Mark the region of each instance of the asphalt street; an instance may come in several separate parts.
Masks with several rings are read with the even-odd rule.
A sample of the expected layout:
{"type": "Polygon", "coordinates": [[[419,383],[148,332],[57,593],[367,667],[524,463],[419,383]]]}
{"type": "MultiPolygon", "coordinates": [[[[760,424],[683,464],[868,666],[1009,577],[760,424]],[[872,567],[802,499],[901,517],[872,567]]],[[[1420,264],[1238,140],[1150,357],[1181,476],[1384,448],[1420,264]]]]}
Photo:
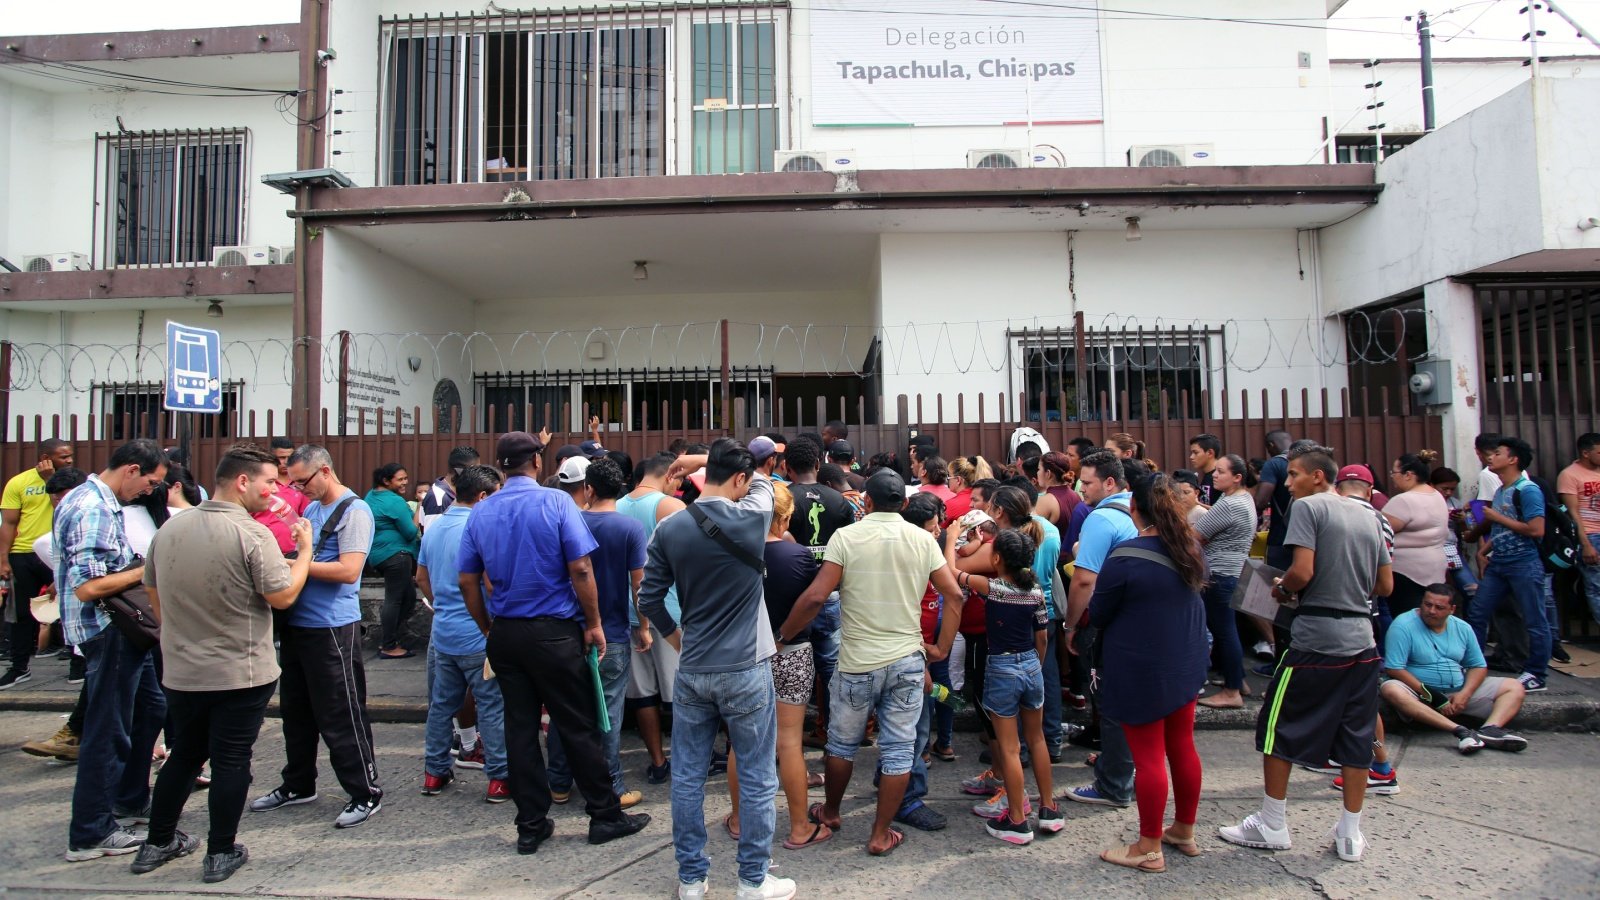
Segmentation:
{"type": "MultiPolygon", "coordinates": [[[[1203,855],[1192,860],[1171,852],[1166,874],[1141,874],[1099,862],[1098,851],[1135,836],[1135,810],[1065,804],[1069,826],[1060,834],[1019,849],[986,836],[958,782],[978,769],[976,736],[957,733],[958,763],[934,762],[930,801],[951,820],[942,833],[915,832],[890,858],[870,858],[863,848],[872,813],[871,769],[877,754],[864,748],[844,808],[844,830],[831,841],[799,852],[775,848],[776,873],[799,881],[800,895],[851,898],[954,896],[995,897],[1115,896],[1206,897],[1600,897],[1600,807],[1593,774],[1600,769],[1600,735],[1532,731],[1526,753],[1459,756],[1447,734],[1393,735],[1403,791],[1392,797],[1371,797],[1363,823],[1372,848],[1362,863],[1341,863],[1323,838],[1339,812],[1330,777],[1296,771],[1289,806],[1294,849],[1276,854],[1233,847],[1214,837],[1217,824],[1230,824],[1258,806],[1260,767],[1247,730],[1201,732],[1205,779],[1200,815],[1203,855]]],[[[128,872],[129,856],[69,864],[62,859],[75,767],[17,753],[24,740],[48,736],[62,724],[59,712],[0,712],[0,891],[9,897],[120,896],[153,892],[168,896],[645,898],[675,896],[667,787],[643,783],[644,752],[631,732],[624,740],[630,787],[643,788],[653,823],[641,834],[596,848],[587,845],[581,804],[558,807],[556,835],[531,857],[514,854],[513,806],[483,803],[484,774],[466,771],[442,797],[420,797],[422,727],[381,723],[375,730],[386,797],[382,811],[358,830],[340,831],[330,826],[343,801],[325,767],[320,801],[267,814],[245,813],[239,838],[251,849],[252,861],[227,883],[203,886],[198,855],[141,877],[128,872]]],[[[278,721],[268,719],[256,750],[256,785],[263,792],[274,786],[283,755],[278,721]]],[[[712,824],[712,897],[733,896],[733,842],[712,824]]],[[[1057,793],[1088,778],[1079,750],[1055,768],[1057,793]]],[[[728,808],[724,779],[709,782],[707,821],[717,823],[728,808]]],[[[181,826],[202,837],[206,829],[204,795],[194,797],[181,826]]]]}

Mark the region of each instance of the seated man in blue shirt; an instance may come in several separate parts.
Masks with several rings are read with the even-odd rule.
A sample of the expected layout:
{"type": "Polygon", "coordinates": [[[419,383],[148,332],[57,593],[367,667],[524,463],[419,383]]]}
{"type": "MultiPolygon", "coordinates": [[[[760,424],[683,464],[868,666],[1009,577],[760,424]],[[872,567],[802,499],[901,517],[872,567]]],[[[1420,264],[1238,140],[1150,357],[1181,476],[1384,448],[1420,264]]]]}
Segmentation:
{"type": "Polygon", "coordinates": [[[1395,618],[1388,631],[1383,662],[1388,679],[1380,686],[1380,695],[1402,718],[1455,734],[1461,754],[1473,754],[1484,747],[1515,752],[1527,748],[1528,741],[1504,728],[1521,708],[1526,691],[1515,679],[1486,677],[1487,667],[1471,626],[1452,615],[1455,607],[1453,592],[1443,583],[1428,586],[1420,607],[1395,618]],[[1485,720],[1475,731],[1456,720],[1464,716],[1485,720]]]}

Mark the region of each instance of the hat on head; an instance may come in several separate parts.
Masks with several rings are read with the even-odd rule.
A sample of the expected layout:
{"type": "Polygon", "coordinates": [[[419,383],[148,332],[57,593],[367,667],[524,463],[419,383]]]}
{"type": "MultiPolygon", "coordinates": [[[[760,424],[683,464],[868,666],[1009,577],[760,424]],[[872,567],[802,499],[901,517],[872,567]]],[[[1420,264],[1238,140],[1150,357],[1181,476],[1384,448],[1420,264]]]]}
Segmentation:
{"type": "Polygon", "coordinates": [[[507,432],[499,438],[496,445],[496,459],[502,466],[510,468],[519,467],[542,450],[543,446],[534,435],[521,431],[507,432]]]}
{"type": "Polygon", "coordinates": [[[607,455],[607,450],[599,441],[591,439],[583,442],[578,446],[579,451],[585,456],[592,460],[596,459],[603,458],[607,455]]]}
{"type": "Polygon", "coordinates": [[[569,457],[560,464],[557,474],[558,480],[564,484],[574,484],[584,481],[591,461],[582,455],[569,457]]]}
{"type": "Polygon", "coordinates": [[[851,445],[845,440],[838,440],[830,444],[828,450],[828,455],[830,459],[853,459],[854,455],[854,451],[851,445]]]}
{"type": "Polygon", "coordinates": [[[560,463],[569,458],[585,454],[579,445],[567,444],[558,449],[555,455],[555,463],[559,465],[560,463]]]}
{"type": "Polygon", "coordinates": [[[1347,481],[1359,481],[1371,486],[1375,486],[1375,480],[1369,469],[1363,465],[1354,464],[1345,466],[1337,472],[1336,483],[1347,481]]]}
{"type": "Polygon", "coordinates": [[[776,443],[770,438],[763,436],[757,436],[747,446],[757,464],[763,463],[775,454],[784,452],[785,445],[776,443]]]}
{"type": "Polygon", "coordinates": [[[881,469],[866,480],[865,493],[873,502],[875,506],[897,508],[906,498],[906,487],[903,478],[891,469],[881,469]]]}

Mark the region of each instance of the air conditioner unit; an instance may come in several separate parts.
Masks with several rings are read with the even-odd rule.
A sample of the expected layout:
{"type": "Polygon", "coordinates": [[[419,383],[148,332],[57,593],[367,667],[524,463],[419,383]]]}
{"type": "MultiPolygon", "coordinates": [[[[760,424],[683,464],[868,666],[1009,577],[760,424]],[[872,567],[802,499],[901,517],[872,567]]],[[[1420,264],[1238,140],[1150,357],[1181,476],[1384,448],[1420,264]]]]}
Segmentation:
{"type": "Polygon", "coordinates": [[[1213,144],[1201,144],[1171,145],[1135,145],[1128,150],[1128,166],[1135,167],[1213,166],[1217,163],[1213,144]]]}
{"type": "Polygon", "coordinates": [[[858,168],[854,151],[850,150],[780,150],[774,152],[774,170],[780,172],[839,172],[854,171],[858,168]]]}
{"type": "Polygon", "coordinates": [[[968,151],[967,162],[969,168],[998,168],[1002,169],[1021,168],[1031,168],[1034,164],[1033,154],[1025,149],[977,149],[968,151]]]}
{"type": "Polygon", "coordinates": [[[261,245],[249,246],[219,246],[213,248],[212,265],[219,267],[272,265],[279,263],[279,251],[276,247],[261,245]]]}
{"type": "Polygon", "coordinates": [[[24,255],[23,260],[23,270],[32,273],[89,270],[90,267],[87,254],[68,252],[60,252],[40,255],[24,255]]]}
{"type": "Polygon", "coordinates": [[[277,261],[279,264],[292,265],[295,261],[295,246],[292,244],[279,246],[274,248],[277,254],[277,261]]]}

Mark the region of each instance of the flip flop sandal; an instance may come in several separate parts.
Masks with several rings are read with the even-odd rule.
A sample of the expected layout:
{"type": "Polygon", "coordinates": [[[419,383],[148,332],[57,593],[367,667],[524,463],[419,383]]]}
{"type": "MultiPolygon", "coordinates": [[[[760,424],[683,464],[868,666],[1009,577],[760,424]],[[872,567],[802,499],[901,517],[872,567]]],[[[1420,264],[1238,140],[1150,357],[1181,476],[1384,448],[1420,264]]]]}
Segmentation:
{"type": "Polygon", "coordinates": [[[740,837],[739,833],[735,831],[732,824],[733,814],[731,813],[723,817],[722,824],[729,837],[737,841],[740,837]]]}
{"type": "Polygon", "coordinates": [[[833,833],[830,829],[829,834],[823,835],[822,831],[825,826],[819,823],[814,823],[814,829],[812,834],[807,840],[797,843],[787,839],[781,843],[784,848],[790,850],[799,850],[828,841],[833,837],[833,833]]]}
{"type": "Polygon", "coordinates": [[[1100,857],[1103,861],[1147,873],[1161,873],[1166,870],[1162,853],[1148,853],[1140,854],[1127,845],[1101,852],[1100,857]]]}
{"type": "Polygon", "coordinates": [[[813,789],[820,788],[825,786],[825,778],[823,774],[819,773],[808,773],[807,778],[807,789],[813,789]]]}
{"type": "Polygon", "coordinates": [[[890,827],[889,832],[891,841],[889,847],[881,851],[875,851],[868,849],[869,855],[878,856],[887,856],[903,844],[906,838],[905,834],[897,829],[890,827]]]}
{"type": "Polygon", "coordinates": [[[1084,765],[1091,767],[1097,764],[1099,753],[1091,753],[1086,756],[1084,765]]]}
{"type": "MultiPolygon", "coordinates": [[[[821,819],[821,812],[824,804],[821,802],[815,802],[808,807],[807,814],[808,820],[814,824],[821,825],[827,825],[821,819]]],[[[839,825],[833,825],[827,826],[834,832],[841,830],[842,826],[842,815],[839,825]]]]}
{"type": "Polygon", "coordinates": [[[1164,830],[1161,836],[1161,842],[1165,845],[1173,847],[1187,857],[1199,857],[1202,852],[1197,842],[1192,838],[1186,841],[1181,841],[1172,837],[1169,831],[1164,830]]]}

